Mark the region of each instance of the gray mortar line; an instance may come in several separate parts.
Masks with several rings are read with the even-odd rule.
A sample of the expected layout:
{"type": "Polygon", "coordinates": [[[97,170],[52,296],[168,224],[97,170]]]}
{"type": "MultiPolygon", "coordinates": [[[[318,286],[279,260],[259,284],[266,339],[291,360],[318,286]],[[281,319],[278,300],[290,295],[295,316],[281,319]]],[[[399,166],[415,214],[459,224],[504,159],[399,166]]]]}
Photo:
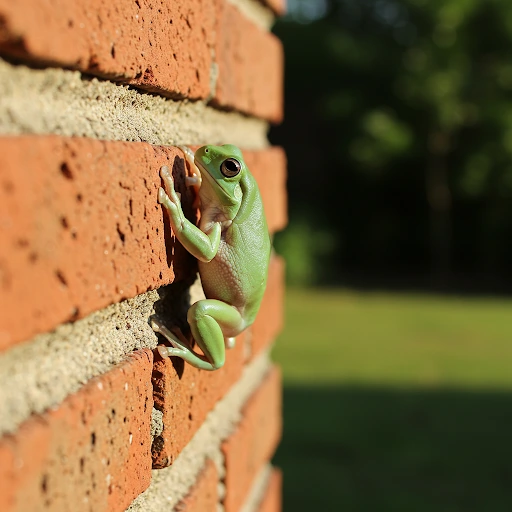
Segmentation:
{"type": "MultiPolygon", "coordinates": [[[[212,459],[220,472],[220,479],[223,480],[224,462],[220,447],[221,443],[232,433],[242,417],[242,410],[247,400],[258,387],[270,369],[271,365],[268,350],[258,357],[244,369],[241,379],[230,390],[216,405],[194,436],[176,459],[173,465],[165,469],[153,470],[152,475],[152,481],[149,488],[135,499],[127,510],[131,512],[155,512],[163,510],[172,510],[188,493],[196,481],[198,475],[203,468],[207,458],[212,459]]],[[[220,505],[219,512],[224,509],[220,505]]]]}
{"type": "Polygon", "coordinates": [[[148,323],[148,319],[153,313],[153,304],[161,298],[156,290],[144,294],[108,307],[73,323],[61,325],[53,332],[36,336],[33,340],[14,347],[0,356],[0,434],[11,433],[33,413],[40,413],[58,404],[68,395],[76,391],[91,378],[107,371],[125,358],[126,354],[141,348],[156,348],[157,338],[148,323]]]}
{"type": "Polygon", "coordinates": [[[272,466],[269,462],[263,468],[256,477],[254,481],[246,501],[239,512],[257,512],[258,509],[265,495],[272,471],[272,466]]]}
{"type": "Polygon", "coordinates": [[[232,143],[245,149],[262,149],[268,147],[267,133],[269,125],[266,121],[233,112],[225,112],[207,106],[204,102],[178,101],[144,93],[124,85],[96,79],[86,79],[79,72],[53,68],[33,69],[20,65],[14,65],[0,59],[0,135],[41,134],[54,134],[68,136],[82,136],[105,140],[142,141],[157,145],[180,145],[232,143]]]}
{"type": "Polygon", "coordinates": [[[232,4],[236,6],[245,16],[262,29],[269,30],[272,26],[275,20],[275,16],[272,10],[261,2],[257,0],[227,0],[232,4]]]}
{"type": "MultiPolygon", "coordinates": [[[[39,335],[28,341],[0,354],[0,435],[14,432],[19,425],[34,413],[40,413],[59,404],[70,394],[76,391],[92,378],[108,371],[135,350],[145,348],[154,349],[159,341],[147,321],[155,312],[155,305],[163,304],[163,297],[172,310],[158,311],[164,320],[168,317],[185,317],[189,304],[205,297],[199,279],[195,283],[188,289],[183,282],[148,292],[97,311],[78,321],[58,326],[54,331],[39,335]]],[[[152,419],[152,428],[157,433],[161,423],[161,415],[154,411],[152,419]]]]}

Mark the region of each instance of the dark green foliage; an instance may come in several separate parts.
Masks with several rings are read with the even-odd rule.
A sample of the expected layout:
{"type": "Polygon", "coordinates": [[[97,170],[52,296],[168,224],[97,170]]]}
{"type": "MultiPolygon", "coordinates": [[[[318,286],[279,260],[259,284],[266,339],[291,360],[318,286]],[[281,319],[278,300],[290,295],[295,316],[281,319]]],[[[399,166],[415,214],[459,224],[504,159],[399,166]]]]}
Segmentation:
{"type": "MultiPolygon", "coordinates": [[[[434,273],[442,277],[455,274],[501,278],[507,276],[512,247],[512,4],[508,0],[296,0],[290,2],[291,15],[276,24],[275,31],[284,43],[286,56],[285,123],[272,131],[272,142],[284,145],[289,153],[291,222],[309,220],[312,230],[330,234],[327,264],[322,264],[324,276],[313,268],[307,275],[309,280],[354,275],[413,275],[434,273]],[[321,17],[303,24],[304,12],[321,17]]],[[[305,259],[315,261],[316,243],[308,244],[312,251],[305,259]]]]}

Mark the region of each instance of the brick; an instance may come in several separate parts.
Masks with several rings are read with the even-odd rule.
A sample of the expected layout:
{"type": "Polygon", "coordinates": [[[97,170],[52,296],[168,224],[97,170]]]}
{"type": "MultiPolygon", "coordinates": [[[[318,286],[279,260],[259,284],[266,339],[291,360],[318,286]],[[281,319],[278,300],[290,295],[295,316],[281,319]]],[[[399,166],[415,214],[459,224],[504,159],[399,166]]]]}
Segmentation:
{"type": "MultiPolygon", "coordinates": [[[[0,137],[0,351],[38,333],[51,330],[63,322],[75,320],[105,306],[190,276],[195,272],[195,261],[171,235],[168,220],[157,200],[157,190],[161,183],[159,168],[167,163],[174,171],[177,189],[181,190],[187,216],[194,218],[192,191],[183,187],[184,165],[181,151],[172,147],[151,146],[145,143],[108,141],[50,136],[0,137]]],[[[272,154],[267,157],[256,156],[256,152],[247,152],[248,160],[252,159],[259,179],[267,181],[270,173],[284,176],[283,160],[277,151],[269,150],[272,154]]],[[[282,225],[283,198],[274,197],[266,185],[262,186],[269,226],[282,225]]]]}
{"type": "Polygon", "coordinates": [[[224,502],[225,512],[237,512],[245,501],[255,478],[264,465],[269,461],[275,450],[281,435],[282,424],[281,413],[281,376],[278,367],[273,367],[269,372],[261,385],[249,399],[243,411],[243,417],[233,434],[222,444],[222,450],[225,458],[226,470],[225,480],[226,492],[224,502]]]}
{"type": "Polygon", "coordinates": [[[35,416],[26,421],[14,435],[6,436],[0,440],[0,510],[5,512],[74,511],[124,511],[134,498],[148,487],[151,477],[150,432],[152,401],[150,379],[153,356],[148,349],[135,353],[108,373],[92,380],[75,394],[68,397],[59,407],[40,416],[35,416]]]}
{"type": "Polygon", "coordinates": [[[218,84],[223,92],[217,98],[218,104],[272,120],[281,119],[281,75],[282,51],[277,39],[271,34],[258,30],[225,0],[176,0],[172,2],[113,0],[106,2],[102,0],[45,0],[0,0],[0,54],[39,65],[51,65],[73,69],[92,75],[134,85],[148,91],[175,98],[209,99],[214,50],[220,52],[218,84]],[[234,81],[243,78],[243,87],[235,87],[234,81]],[[238,22],[238,26],[228,26],[229,20],[238,22]],[[243,44],[240,48],[235,46],[241,39],[243,44]],[[226,64],[234,65],[235,69],[227,68],[226,64]]]}
{"type": "Polygon", "coordinates": [[[284,260],[277,255],[273,255],[269,269],[269,273],[267,287],[258,315],[253,325],[250,329],[249,338],[250,336],[251,359],[264,349],[272,344],[282,328],[284,313],[283,309],[284,295],[284,260]]]}
{"type": "Polygon", "coordinates": [[[274,467],[271,474],[265,491],[262,499],[257,509],[257,512],[281,512],[282,508],[282,474],[280,470],[274,467]]]}
{"type": "MultiPolygon", "coordinates": [[[[179,149],[156,147],[141,143],[105,142],[88,139],[28,136],[19,138],[7,137],[0,139],[0,279],[2,290],[0,297],[0,348],[39,332],[52,329],[59,323],[80,318],[93,311],[127,297],[131,297],[189,274],[194,268],[193,261],[179,244],[175,244],[163,222],[163,211],[157,200],[157,190],[160,184],[159,169],[165,163],[175,168],[177,176],[183,176],[183,161],[179,149]]],[[[178,187],[192,199],[192,191],[184,192],[181,179],[177,178],[178,187]]]]}
{"type": "Polygon", "coordinates": [[[281,43],[276,37],[253,24],[235,7],[227,2],[220,2],[218,11],[217,34],[215,42],[215,52],[219,75],[217,80],[213,105],[240,110],[277,123],[282,120],[283,102],[283,52],[281,43]]]}
{"type": "Polygon", "coordinates": [[[153,384],[155,407],[163,413],[162,419],[164,427],[162,434],[153,442],[153,468],[162,468],[171,465],[182,450],[192,438],[216,403],[241,376],[244,360],[244,345],[241,337],[238,337],[234,348],[226,352],[226,362],[222,368],[213,372],[199,370],[184,362],[179,358],[162,358],[156,353],[152,380],[153,384]]]}
{"type": "Polygon", "coordinates": [[[217,508],[218,500],[218,494],[217,490],[218,482],[218,474],[214,463],[208,459],[195,484],[188,494],[174,509],[175,512],[206,512],[210,511],[214,512],[217,508]]]}

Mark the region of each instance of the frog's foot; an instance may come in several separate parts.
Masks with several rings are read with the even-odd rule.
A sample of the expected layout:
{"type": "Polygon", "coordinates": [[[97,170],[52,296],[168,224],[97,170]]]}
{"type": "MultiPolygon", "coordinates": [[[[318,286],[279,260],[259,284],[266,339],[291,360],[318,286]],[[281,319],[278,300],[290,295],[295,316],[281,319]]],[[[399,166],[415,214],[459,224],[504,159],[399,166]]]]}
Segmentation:
{"type": "Polygon", "coordinates": [[[231,349],[235,347],[235,343],[236,341],[235,337],[226,337],[225,340],[225,346],[227,349],[231,349]]]}
{"type": "Polygon", "coordinates": [[[182,229],[185,222],[185,217],[181,207],[181,194],[174,189],[174,182],[168,166],[162,166],[160,170],[160,175],[164,183],[165,190],[161,187],[159,188],[158,195],[158,200],[168,211],[173,224],[173,228],[182,229]]]}

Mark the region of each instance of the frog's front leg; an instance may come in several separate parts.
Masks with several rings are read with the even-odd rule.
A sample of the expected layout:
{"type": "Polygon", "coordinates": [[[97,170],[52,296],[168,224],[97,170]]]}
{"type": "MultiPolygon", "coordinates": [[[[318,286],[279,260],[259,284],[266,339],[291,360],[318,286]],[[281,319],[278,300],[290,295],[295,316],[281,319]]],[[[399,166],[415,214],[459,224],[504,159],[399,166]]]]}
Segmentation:
{"type": "MultiPolygon", "coordinates": [[[[169,339],[173,347],[158,346],[161,357],[176,356],[180,357],[195,367],[206,370],[216,370],[224,365],[225,357],[225,335],[231,337],[242,331],[245,326],[244,320],[236,308],[214,298],[199,301],[192,305],[188,312],[187,319],[196,342],[203,352],[205,356],[196,353],[188,347],[178,342],[175,338],[169,339]]],[[[166,333],[159,329],[155,329],[162,333],[167,337],[166,333]]]]}
{"type": "Polygon", "coordinates": [[[164,182],[165,190],[160,187],[158,194],[158,200],[168,211],[173,231],[176,236],[181,243],[193,256],[202,261],[207,262],[214,258],[217,253],[220,242],[221,234],[221,225],[217,222],[213,224],[209,232],[205,233],[187,219],[184,214],[181,205],[180,195],[175,191],[173,179],[167,166],[161,168],[160,174],[164,182]]]}

